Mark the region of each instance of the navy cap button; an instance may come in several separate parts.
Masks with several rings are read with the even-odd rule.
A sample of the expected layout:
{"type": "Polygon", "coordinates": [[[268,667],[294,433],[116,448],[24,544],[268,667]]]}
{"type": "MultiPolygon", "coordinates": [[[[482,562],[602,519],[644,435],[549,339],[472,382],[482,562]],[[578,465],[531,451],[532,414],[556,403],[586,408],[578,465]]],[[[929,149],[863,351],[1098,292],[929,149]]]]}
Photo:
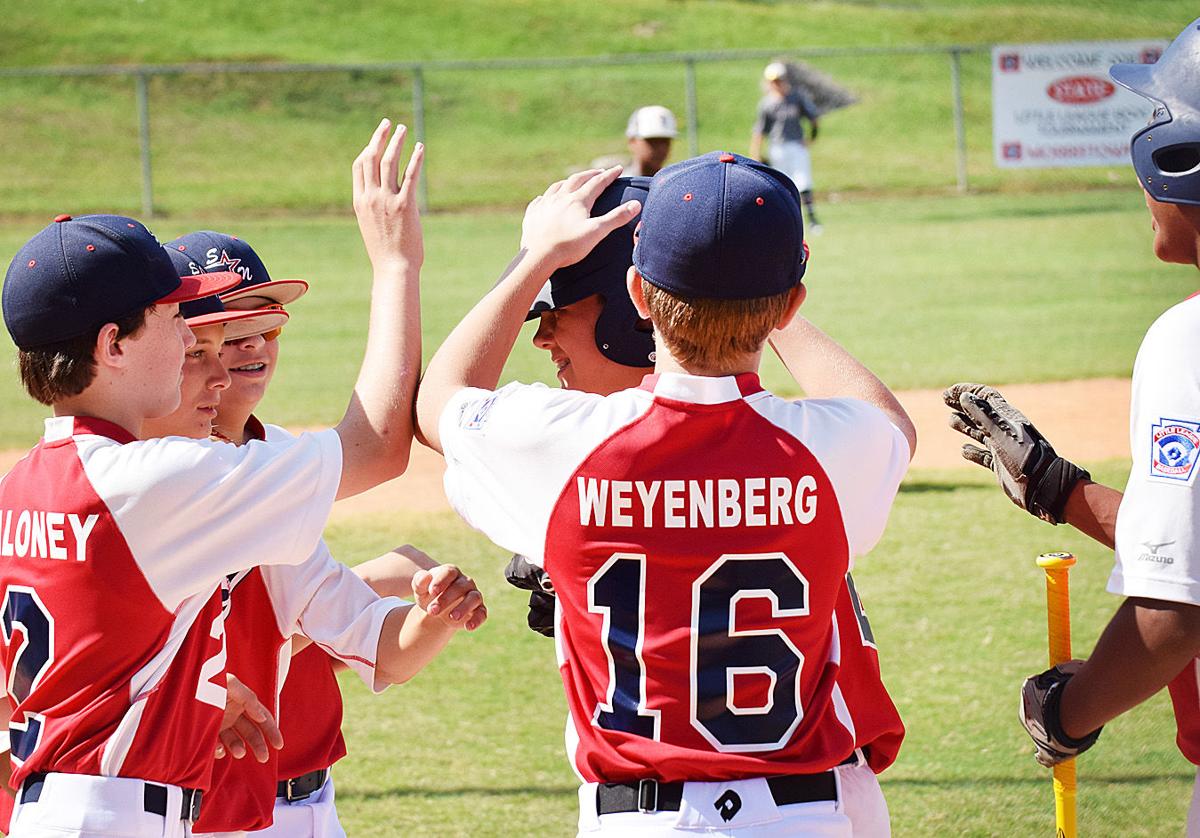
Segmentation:
{"type": "Polygon", "coordinates": [[[72,220],[72,216],[69,214],[61,214],[52,219],[56,223],[60,223],[72,220]]]}
{"type": "Polygon", "coordinates": [[[718,158],[719,162],[726,163],[731,163],[735,161],[735,157],[731,154],[725,153],[718,158]]]}

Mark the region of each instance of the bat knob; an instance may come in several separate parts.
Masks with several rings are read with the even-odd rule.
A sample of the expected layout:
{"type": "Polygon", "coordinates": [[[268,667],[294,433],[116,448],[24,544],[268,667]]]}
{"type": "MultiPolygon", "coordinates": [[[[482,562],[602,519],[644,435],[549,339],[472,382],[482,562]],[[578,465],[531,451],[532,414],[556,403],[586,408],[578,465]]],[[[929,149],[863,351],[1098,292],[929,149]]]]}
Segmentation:
{"type": "Polygon", "coordinates": [[[1047,552],[1038,556],[1037,561],[1037,565],[1044,569],[1066,569],[1071,567],[1076,564],[1076,559],[1074,555],[1068,552],[1047,552]]]}

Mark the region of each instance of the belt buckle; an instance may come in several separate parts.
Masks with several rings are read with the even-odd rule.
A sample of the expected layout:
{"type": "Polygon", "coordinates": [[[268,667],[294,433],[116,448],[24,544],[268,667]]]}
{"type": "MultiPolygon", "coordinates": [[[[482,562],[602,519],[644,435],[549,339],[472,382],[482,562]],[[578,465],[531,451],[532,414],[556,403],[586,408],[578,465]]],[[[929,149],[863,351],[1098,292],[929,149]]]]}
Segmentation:
{"type": "Polygon", "coordinates": [[[312,796],[312,791],[300,793],[294,793],[293,785],[298,778],[292,778],[286,781],[286,800],[289,802],[296,802],[305,800],[312,796]]]}
{"type": "Polygon", "coordinates": [[[654,779],[643,779],[638,781],[637,794],[637,811],[641,813],[652,813],[658,811],[658,782],[654,779]]]}

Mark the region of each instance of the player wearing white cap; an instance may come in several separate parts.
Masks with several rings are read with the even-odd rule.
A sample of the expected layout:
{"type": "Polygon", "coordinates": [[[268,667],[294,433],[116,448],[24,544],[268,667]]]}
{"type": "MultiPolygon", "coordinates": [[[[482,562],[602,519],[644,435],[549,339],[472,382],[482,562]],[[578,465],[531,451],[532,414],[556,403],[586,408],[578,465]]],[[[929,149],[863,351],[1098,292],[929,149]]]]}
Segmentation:
{"type": "MultiPolygon", "coordinates": [[[[865,390],[878,406],[848,399],[781,402],[762,390],[754,373],[767,334],[788,322],[803,298],[804,253],[798,196],[786,177],[741,157],[712,154],[665,169],[651,183],[628,289],[636,310],[655,324],[656,371],[638,388],[603,396],[515,384],[493,391],[504,361],[493,350],[511,345],[523,315],[552,271],[577,261],[611,230],[636,216],[636,201],[591,218],[588,209],[617,173],[585,172],[551,186],[527,211],[520,255],[504,278],[456,328],[431,361],[418,398],[419,433],[447,456],[447,496],[467,521],[548,572],[558,598],[555,639],[570,712],[567,749],[582,780],[580,834],[689,834],[702,829],[743,837],[780,834],[849,835],[849,810],[875,809],[874,824],[887,823],[886,809],[873,773],[856,752],[857,697],[840,690],[841,640],[835,609],[849,565],[877,541],[913,444],[912,424],[877,378],[865,390]],[[483,352],[475,336],[490,328],[491,339],[483,352]]],[[[829,341],[812,333],[814,352],[829,341]]]]}
{"type": "Polygon", "coordinates": [[[767,92],[758,105],[756,121],[753,127],[749,153],[752,158],[763,159],[761,152],[764,136],[768,139],[767,158],[771,166],[785,173],[792,179],[800,193],[802,203],[807,213],[810,232],[818,235],[822,230],[815,213],[811,157],[807,146],[817,138],[819,126],[816,109],[803,93],[789,82],[787,65],[781,62],[772,62],[765,68],[763,78],[767,92]],[[811,127],[807,137],[804,126],[806,121],[811,127]]]}
{"type": "MultiPolygon", "coordinates": [[[[54,410],[41,443],[0,482],[0,656],[9,678],[13,779],[19,790],[12,834],[186,836],[211,777],[212,756],[225,702],[224,622],[229,575],[260,563],[299,564],[313,552],[333,499],[362,491],[405,470],[411,439],[410,403],[420,360],[408,342],[419,319],[419,245],[374,274],[370,335],[363,370],[347,414],[335,430],[243,446],[176,438],[138,441],[146,420],[171,413],[179,404],[184,353],[194,340],[178,312],[178,303],[227,289],[239,275],[178,276],[165,250],[141,224],[118,216],[61,217],[22,248],[9,266],[3,290],[4,321],[17,347],[21,379],[31,394],[54,410]]],[[[356,163],[356,195],[371,187],[383,202],[415,207],[415,181],[424,151],[419,145],[399,186],[400,130],[389,145],[386,119],[370,141],[380,167],[368,174],[356,163]]]]}
{"type": "Polygon", "coordinates": [[[630,115],[626,130],[627,141],[632,160],[631,164],[625,167],[626,174],[632,176],[653,176],[663,167],[669,158],[673,140],[678,134],[677,121],[675,116],[666,106],[652,105],[639,108],[630,115]]]}

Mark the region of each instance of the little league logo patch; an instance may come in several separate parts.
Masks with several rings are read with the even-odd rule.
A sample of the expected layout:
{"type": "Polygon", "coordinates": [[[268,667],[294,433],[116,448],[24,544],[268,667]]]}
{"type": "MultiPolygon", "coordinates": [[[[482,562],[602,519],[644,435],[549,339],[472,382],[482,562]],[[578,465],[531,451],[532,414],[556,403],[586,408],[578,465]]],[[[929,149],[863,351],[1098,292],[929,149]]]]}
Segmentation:
{"type": "Polygon", "coordinates": [[[487,418],[496,400],[495,395],[489,397],[484,401],[473,411],[470,410],[469,406],[465,406],[460,418],[460,424],[466,430],[481,430],[486,423],[487,418]]]}
{"type": "Polygon", "coordinates": [[[1152,439],[1150,465],[1150,476],[1154,478],[1190,483],[1194,476],[1196,463],[1200,456],[1200,423],[1163,418],[1156,424],[1151,426],[1152,439]]]}

